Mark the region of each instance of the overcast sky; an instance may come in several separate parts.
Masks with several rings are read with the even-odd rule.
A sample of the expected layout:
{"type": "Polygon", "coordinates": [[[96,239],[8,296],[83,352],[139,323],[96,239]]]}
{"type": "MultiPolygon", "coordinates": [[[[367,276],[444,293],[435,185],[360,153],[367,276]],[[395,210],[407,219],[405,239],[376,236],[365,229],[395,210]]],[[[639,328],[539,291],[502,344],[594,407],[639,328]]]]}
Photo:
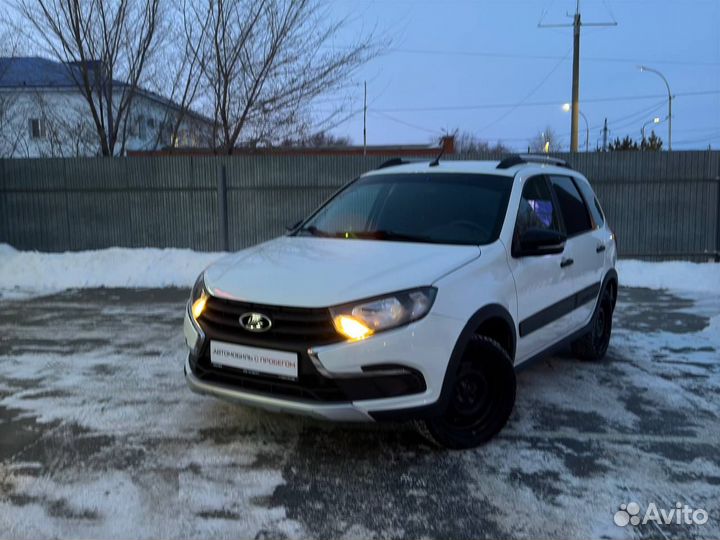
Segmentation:
{"type": "MultiPolygon", "coordinates": [[[[391,49],[371,62],[357,76],[357,90],[352,92],[352,109],[358,113],[332,131],[339,135],[350,135],[355,143],[362,143],[362,80],[368,80],[368,144],[427,142],[445,130],[465,130],[492,142],[499,140],[516,149],[527,149],[528,139],[550,125],[569,146],[570,116],[560,108],[571,97],[572,28],[539,29],[537,23],[571,23],[566,14],[575,11],[575,0],[327,0],[330,10],[339,16],[348,15],[352,22],[345,37],[374,28],[378,34],[392,39],[391,49]]],[[[660,70],[666,76],[676,97],[673,103],[673,149],[720,147],[720,0],[582,0],[581,10],[584,23],[617,21],[618,27],[582,29],[580,110],[588,117],[592,149],[600,141],[603,118],[608,118],[611,137],[629,135],[639,139],[642,124],[656,116],[667,117],[667,91],[660,77],[637,70],[641,63],[660,70]]],[[[666,143],[667,122],[654,127],[666,143]]],[[[585,146],[585,125],[581,118],[580,145],[585,146]]]]}

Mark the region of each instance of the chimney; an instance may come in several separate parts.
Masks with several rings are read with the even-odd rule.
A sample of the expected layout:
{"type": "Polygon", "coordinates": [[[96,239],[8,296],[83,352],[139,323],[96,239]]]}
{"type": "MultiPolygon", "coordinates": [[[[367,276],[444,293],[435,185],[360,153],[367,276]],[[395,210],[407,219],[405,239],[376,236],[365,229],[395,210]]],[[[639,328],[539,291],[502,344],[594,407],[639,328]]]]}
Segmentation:
{"type": "Polygon", "coordinates": [[[443,149],[443,153],[446,155],[455,153],[454,145],[455,141],[454,135],[446,135],[441,138],[441,148],[443,149]]]}

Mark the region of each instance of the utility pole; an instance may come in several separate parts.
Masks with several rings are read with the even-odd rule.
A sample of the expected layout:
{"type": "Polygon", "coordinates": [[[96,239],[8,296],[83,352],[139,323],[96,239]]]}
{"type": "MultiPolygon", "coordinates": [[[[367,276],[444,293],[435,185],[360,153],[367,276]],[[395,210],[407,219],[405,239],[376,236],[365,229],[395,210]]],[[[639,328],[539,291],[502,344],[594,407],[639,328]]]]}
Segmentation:
{"type": "Polygon", "coordinates": [[[580,76],[579,72],[580,68],[580,44],[581,26],[588,26],[600,27],[611,26],[618,26],[616,21],[608,23],[584,23],[581,21],[580,4],[580,0],[576,1],[576,11],[574,15],[572,24],[538,24],[538,28],[548,28],[569,27],[573,27],[573,62],[572,85],[571,118],[571,152],[578,153],[579,141],[578,129],[579,125],[579,96],[580,76]]]}
{"type": "Polygon", "coordinates": [[[363,119],[363,155],[366,156],[367,138],[367,83],[365,80],[364,85],[364,96],[363,119]]]}
{"type": "Polygon", "coordinates": [[[607,119],[606,117],[604,121],[603,134],[603,144],[602,148],[603,152],[607,152],[608,136],[608,128],[607,119]]]}

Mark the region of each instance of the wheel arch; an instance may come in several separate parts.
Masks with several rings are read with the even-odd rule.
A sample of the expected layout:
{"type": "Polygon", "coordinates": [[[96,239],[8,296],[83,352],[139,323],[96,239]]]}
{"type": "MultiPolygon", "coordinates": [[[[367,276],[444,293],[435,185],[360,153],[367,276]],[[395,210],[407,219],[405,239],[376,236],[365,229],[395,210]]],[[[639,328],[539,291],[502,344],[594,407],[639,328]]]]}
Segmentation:
{"type": "Polygon", "coordinates": [[[597,299],[599,304],[599,298],[601,298],[604,291],[609,288],[612,297],[613,309],[615,307],[618,295],[618,291],[619,283],[618,274],[615,268],[610,268],[603,279],[602,285],[600,291],[600,297],[597,299]]]}
{"type": "MultiPolygon", "coordinates": [[[[507,346],[506,350],[510,359],[514,363],[517,338],[515,324],[508,310],[500,304],[489,304],[479,309],[471,316],[458,337],[447,365],[439,398],[436,404],[438,410],[443,410],[446,402],[449,398],[454,382],[459,363],[472,337],[484,328],[507,333],[502,338],[507,346]]],[[[487,335],[502,344],[504,342],[491,335],[487,335]]]]}
{"type": "Polygon", "coordinates": [[[462,357],[473,336],[480,330],[484,328],[490,328],[496,330],[505,328],[508,335],[504,338],[509,345],[508,355],[514,364],[517,337],[514,320],[507,309],[499,304],[488,304],[478,310],[470,317],[460,333],[447,364],[438,400],[430,405],[396,411],[375,411],[369,413],[375,420],[388,420],[399,421],[411,419],[427,418],[439,415],[444,411],[455,381],[455,375],[462,357]]]}

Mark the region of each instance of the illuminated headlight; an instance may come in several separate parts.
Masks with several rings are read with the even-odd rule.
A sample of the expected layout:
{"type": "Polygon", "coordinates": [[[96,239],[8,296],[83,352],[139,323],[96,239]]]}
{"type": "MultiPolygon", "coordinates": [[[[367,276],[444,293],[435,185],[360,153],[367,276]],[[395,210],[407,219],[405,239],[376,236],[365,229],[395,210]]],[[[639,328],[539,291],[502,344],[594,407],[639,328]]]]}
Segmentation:
{"type": "Polygon", "coordinates": [[[429,311],[434,301],[437,290],[433,287],[423,287],[351,304],[335,307],[330,310],[336,330],[341,334],[353,340],[363,339],[375,333],[408,324],[425,316],[429,311]]]}
{"type": "Polygon", "coordinates": [[[190,300],[191,304],[191,311],[194,319],[197,320],[203,312],[208,296],[205,290],[204,281],[204,273],[199,276],[194,285],[191,292],[191,296],[190,300]]]}

